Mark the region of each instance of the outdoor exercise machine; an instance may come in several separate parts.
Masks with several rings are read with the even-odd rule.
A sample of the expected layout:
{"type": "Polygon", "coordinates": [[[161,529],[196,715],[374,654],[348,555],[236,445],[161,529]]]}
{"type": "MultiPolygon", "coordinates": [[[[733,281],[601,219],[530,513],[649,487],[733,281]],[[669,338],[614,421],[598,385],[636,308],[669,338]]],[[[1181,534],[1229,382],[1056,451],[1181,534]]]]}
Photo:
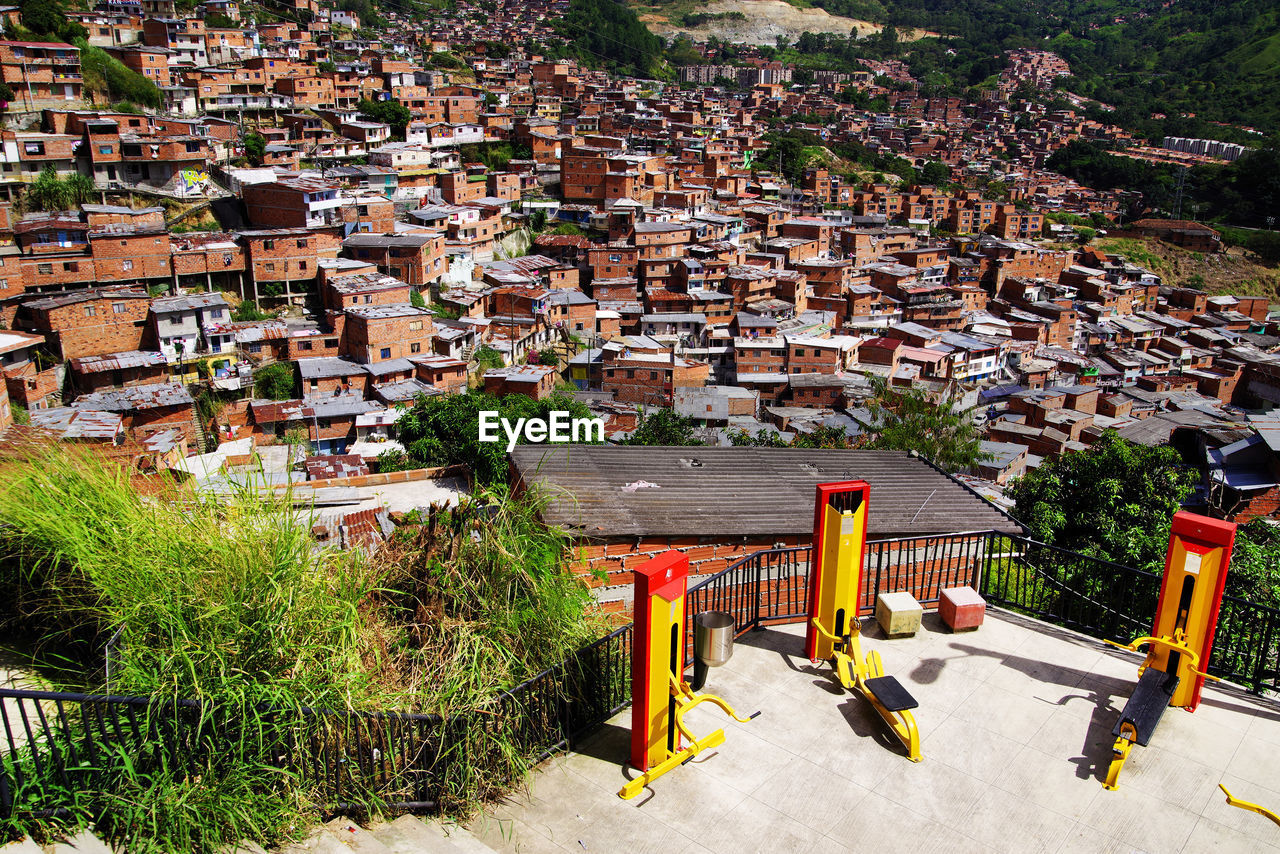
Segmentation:
{"type": "Polygon", "coordinates": [[[632,729],[630,765],[641,773],[618,792],[622,799],[632,799],[654,780],[726,740],[722,728],[698,739],[682,720],[690,710],[703,703],[710,703],[743,724],[760,714],[742,717],[724,700],[714,695],[696,693],[705,679],[706,668],[722,665],[732,656],[733,618],[722,612],[709,612],[695,617],[695,653],[698,662],[693,687],[685,682],[685,611],[689,560],[687,555],[673,550],[654,557],[635,570],[635,583],[632,670],[632,729]],[[681,736],[689,742],[681,747],[681,736]]]}
{"type": "Polygon", "coordinates": [[[1257,813],[1267,818],[1276,824],[1280,826],[1280,814],[1254,803],[1241,800],[1234,797],[1228,789],[1220,782],[1219,787],[1226,796],[1226,801],[1228,805],[1257,813]]]}
{"type": "Polygon", "coordinates": [[[1199,704],[1205,679],[1215,679],[1207,671],[1236,530],[1236,524],[1180,511],[1173,518],[1168,551],[1152,632],[1125,645],[1107,640],[1109,645],[1132,651],[1147,647],[1146,657],[1139,669],[1139,680],[1113,730],[1113,756],[1104,785],[1109,791],[1118,788],[1118,777],[1135,743],[1146,747],[1168,706],[1177,706],[1193,712],[1199,704]]]}
{"type": "Polygon", "coordinates": [[[810,661],[830,661],[841,685],[862,695],[900,740],[912,761],[921,761],[918,727],[910,710],[919,704],[895,677],[884,674],[881,658],[874,649],[864,657],[860,645],[859,609],[866,540],[869,485],[862,480],[817,485],[816,492],[807,632],[805,650],[810,661]]]}

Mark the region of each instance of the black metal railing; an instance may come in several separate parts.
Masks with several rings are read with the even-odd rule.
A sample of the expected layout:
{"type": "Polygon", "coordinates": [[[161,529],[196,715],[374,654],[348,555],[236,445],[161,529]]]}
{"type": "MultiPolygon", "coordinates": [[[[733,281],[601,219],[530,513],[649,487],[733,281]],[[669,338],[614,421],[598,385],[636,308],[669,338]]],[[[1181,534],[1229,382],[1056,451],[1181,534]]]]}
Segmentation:
{"type": "Polygon", "coordinates": [[[480,709],[446,719],[437,715],[300,708],[269,710],[256,716],[253,731],[246,731],[245,716],[194,701],[0,689],[0,719],[4,737],[0,758],[0,816],[46,817],[63,813],[76,802],[78,793],[116,790],[126,767],[142,773],[163,769],[180,774],[197,774],[224,758],[247,758],[291,772],[316,799],[333,811],[349,811],[376,799],[393,810],[434,810],[442,801],[451,757],[464,754],[470,767],[482,761],[477,751],[509,749],[533,762],[568,746],[630,703],[631,625],[627,625],[580,649],[555,666],[498,695],[480,709]]]}
{"type": "MultiPolygon", "coordinates": [[[[733,616],[737,634],[765,626],[803,621],[808,613],[810,546],[767,549],[744,557],[725,569],[692,585],[687,592],[687,609],[690,615],[710,610],[726,611],[733,616]]],[[[864,558],[863,585],[860,596],[860,614],[872,614],[878,593],[908,590],[926,607],[936,606],[943,588],[967,585],[977,588],[983,559],[990,542],[990,532],[980,532],[868,541],[864,558]]],[[[686,649],[692,650],[692,621],[686,621],[686,649]]]]}
{"type": "Polygon", "coordinates": [[[1127,640],[1148,630],[1156,610],[1161,578],[1159,574],[1114,563],[1037,542],[1024,537],[993,534],[986,554],[979,591],[990,604],[1006,608],[1100,638],[1127,640]]]}
{"type": "MultiPolygon", "coordinates": [[[[979,589],[987,602],[1095,637],[1125,642],[1151,631],[1162,579],[1159,573],[1113,563],[1016,536],[989,534],[979,589]]],[[[1280,690],[1280,610],[1228,595],[1223,597],[1208,671],[1257,692],[1280,690]]]]}

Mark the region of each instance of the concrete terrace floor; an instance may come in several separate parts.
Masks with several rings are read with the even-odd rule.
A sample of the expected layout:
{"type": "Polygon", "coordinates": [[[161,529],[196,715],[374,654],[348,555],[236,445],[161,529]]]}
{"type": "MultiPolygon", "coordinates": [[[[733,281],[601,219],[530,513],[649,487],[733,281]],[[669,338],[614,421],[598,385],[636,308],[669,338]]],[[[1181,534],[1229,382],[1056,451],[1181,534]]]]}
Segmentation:
{"type": "Polygon", "coordinates": [[[1222,781],[1236,797],[1280,810],[1280,704],[1210,683],[1195,714],[1169,709],[1148,748],[1135,746],[1115,792],[1103,790],[1115,722],[1135,683],[1139,657],[1109,649],[1094,639],[989,608],[985,625],[975,632],[952,634],[931,614],[915,638],[886,640],[872,620],[865,621],[864,650],[880,649],[887,673],[897,676],[917,698],[924,761],[913,764],[861,696],[846,693],[827,672],[803,659],[801,625],[751,632],[738,640],[732,661],[711,673],[705,690],[722,695],[742,713],[763,712],[748,724],[737,724],[704,704],[686,718],[697,735],[724,725],[726,743],[660,779],[630,803],[615,794],[633,772],[624,767],[629,751],[629,708],[571,753],[543,763],[524,790],[489,809],[468,827],[495,850],[525,852],[726,852],[908,852],[1058,852],[1280,852],[1280,828],[1260,815],[1227,806],[1217,784],[1222,781]]]}

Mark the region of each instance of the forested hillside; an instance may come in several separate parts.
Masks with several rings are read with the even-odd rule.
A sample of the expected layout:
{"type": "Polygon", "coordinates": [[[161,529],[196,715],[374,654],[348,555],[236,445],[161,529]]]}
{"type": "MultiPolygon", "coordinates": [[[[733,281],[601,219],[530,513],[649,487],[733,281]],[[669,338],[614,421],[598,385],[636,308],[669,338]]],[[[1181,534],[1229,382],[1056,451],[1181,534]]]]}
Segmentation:
{"type": "Polygon", "coordinates": [[[1053,50],[1070,62],[1075,76],[1066,82],[1066,89],[1115,106],[1121,124],[1135,125],[1155,113],[1193,112],[1203,119],[1255,126],[1267,133],[1280,129],[1280,100],[1274,92],[1280,81],[1280,6],[1269,0],[1036,0],[889,0],[879,3],[864,0],[831,0],[823,5],[832,11],[852,2],[861,15],[876,19],[876,6],[884,6],[880,19],[898,28],[922,26],[953,37],[912,47],[912,65],[917,77],[933,72],[959,87],[981,83],[993,72],[991,58],[1010,48],[1035,46],[1053,50]]]}

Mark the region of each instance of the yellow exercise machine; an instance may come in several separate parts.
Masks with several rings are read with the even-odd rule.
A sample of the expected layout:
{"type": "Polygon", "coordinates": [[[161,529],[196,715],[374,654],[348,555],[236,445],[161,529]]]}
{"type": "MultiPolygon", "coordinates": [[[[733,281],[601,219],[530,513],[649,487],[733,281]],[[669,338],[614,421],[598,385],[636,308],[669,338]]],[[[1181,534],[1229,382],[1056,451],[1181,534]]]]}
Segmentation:
{"type": "Polygon", "coordinates": [[[1105,641],[1112,646],[1133,651],[1145,646],[1149,650],[1139,670],[1139,680],[1112,733],[1116,738],[1105,784],[1106,789],[1117,789],[1119,774],[1135,743],[1146,747],[1167,707],[1178,706],[1193,712],[1198,705],[1205,679],[1216,679],[1206,671],[1212,646],[1236,529],[1236,524],[1180,511],[1174,517],[1153,632],[1126,645],[1105,641]]]}
{"type": "Polygon", "coordinates": [[[873,650],[863,658],[860,646],[860,635],[857,619],[853,621],[848,634],[840,637],[830,634],[816,618],[811,622],[821,636],[833,644],[832,662],[838,679],[844,688],[861,693],[888,725],[907,750],[909,758],[915,762],[921,761],[919,732],[910,709],[919,705],[894,677],[884,675],[880,654],[873,650]]]}
{"type": "Polygon", "coordinates": [[[1220,782],[1219,787],[1224,793],[1226,797],[1226,801],[1228,805],[1257,813],[1267,818],[1278,825],[1280,825],[1280,815],[1273,811],[1265,808],[1257,804],[1241,800],[1234,798],[1228,789],[1220,782]]]}
{"type": "MultiPolygon", "coordinates": [[[[722,728],[698,739],[683,722],[684,715],[701,703],[710,703],[742,723],[758,717],[758,713],[742,718],[726,701],[713,695],[696,693],[685,681],[685,608],[688,568],[688,555],[672,550],[643,563],[635,572],[635,620],[633,629],[631,766],[642,773],[624,786],[618,793],[622,799],[632,799],[654,780],[726,740],[722,728]],[[688,740],[688,745],[681,748],[681,736],[688,740]]],[[[732,638],[732,619],[722,626],[732,638]]],[[[723,663],[724,658],[708,662],[712,667],[723,663]]]]}
{"type": "Polygon", "coordinates": [[[847,690],[856,691],[866,699],[904,745],[911,761],[921,761],[918,729],[911,711],[919,704],[895,677],[885,675],[879,654],[875,650],[863,657],[860,642],[860,586],[865,550],[869,486],[861,480],[817,485],[806,650],[810,661],[830,661],[840,682],[847,690]]]}

